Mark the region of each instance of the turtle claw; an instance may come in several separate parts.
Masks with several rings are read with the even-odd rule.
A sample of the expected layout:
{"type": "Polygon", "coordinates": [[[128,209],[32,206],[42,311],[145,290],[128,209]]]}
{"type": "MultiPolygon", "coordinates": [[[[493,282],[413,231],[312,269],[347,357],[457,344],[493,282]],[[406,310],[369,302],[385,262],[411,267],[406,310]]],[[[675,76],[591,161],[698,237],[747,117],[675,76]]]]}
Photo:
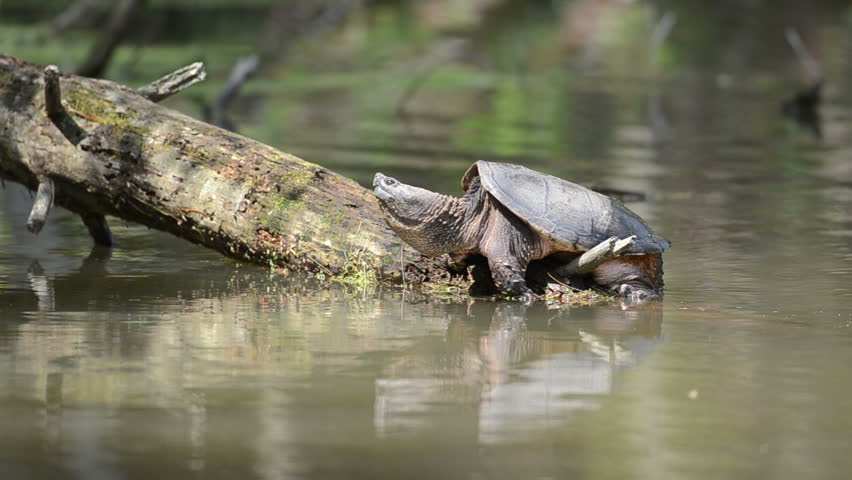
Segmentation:
{"type": "Polygon", "coordinates": [[[534,293],[528,288],[524,279],[518,275],[513,275],[514,278],[509,282],[509,286],[506,290],[510,296],[518,298],[525,305],[530,305],[536,297],[534,293]]]}
{"type": "Polygon", "coordinates": [[[528,306],[532,304],[536,297],[531,291],[527,290],[526,289],[519,297],[520,300],[523,305],[528,306]]]}
{"type": "Polygon", "coordinates": [[[655,298],[658,296],[654,291],[639,287],[637,287],[627,284],[622,284],[618,289],[619,295],[629,302],[632,303],[639,304],[644,303],[651,299],[655,298]]]}

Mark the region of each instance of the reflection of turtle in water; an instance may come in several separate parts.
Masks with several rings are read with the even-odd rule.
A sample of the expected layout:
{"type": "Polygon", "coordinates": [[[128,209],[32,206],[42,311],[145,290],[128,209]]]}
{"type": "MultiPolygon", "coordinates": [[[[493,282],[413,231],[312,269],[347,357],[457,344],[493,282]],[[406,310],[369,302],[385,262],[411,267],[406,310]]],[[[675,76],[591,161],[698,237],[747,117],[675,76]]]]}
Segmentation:
{"type": "Polygon", "coordinates": [[[389,226],[407,243],[424,254],[432,256],[448,252],[456,265],[473,265],[474,283],[471,294],[491,294],[497,291],[507,295],[531,297],[527,275],[530,262],[546,258],[552,271],[611,237],[636,237],[622,256],[605,261],[590,273],[596,283],[633,299],[642,299],[662,291],[662,253],[670,244],[666,239],[653,233],[643,220],[620,202],[570,182],[516,165],[479,161],[469,168],[461,181],[466,194],[460,198],[443,195],[405,184],[377,172],[373,186],[389,226]]]}

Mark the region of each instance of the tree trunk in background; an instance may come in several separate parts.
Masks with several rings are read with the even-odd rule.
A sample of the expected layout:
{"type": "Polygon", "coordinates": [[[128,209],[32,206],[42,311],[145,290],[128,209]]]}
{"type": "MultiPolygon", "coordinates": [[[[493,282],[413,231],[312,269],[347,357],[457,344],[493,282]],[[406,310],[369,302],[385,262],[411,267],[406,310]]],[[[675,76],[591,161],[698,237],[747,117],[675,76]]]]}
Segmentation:
{"type": "Polygon", "coordinates": [[[111,215],[171,233],[236,258],[260,264],[272,264],[300,271],[339,273],[357,259],[360,268],[369,268],[385,279],[400,279],[402,268],[413,268],[426,276],[442,272],[437,261],[425,259],[409,249],[405,260],[401,256],[401,240],[386,227],[373,194],[348,178],[268,146],[212,126],[146,100],[133,89],[107,81],[64,75],[59,79],[65,111],[63,120],[46,116],[43,70],[13,57],[0,55],[0,177],[23,184],[34,191],[46,179],[53,180],[56,204],[84,216],[111,215]]]}
{"type": "Polygon", "coordinates": [[[80,75],[90,77],[101,77],[105,71],[115,49],[129,32],[136,13],[144,4],[145,0],[123,0],[122,3],[116,4],[100,34],[92,46],[86,59],[76,72],[80,75]]]}

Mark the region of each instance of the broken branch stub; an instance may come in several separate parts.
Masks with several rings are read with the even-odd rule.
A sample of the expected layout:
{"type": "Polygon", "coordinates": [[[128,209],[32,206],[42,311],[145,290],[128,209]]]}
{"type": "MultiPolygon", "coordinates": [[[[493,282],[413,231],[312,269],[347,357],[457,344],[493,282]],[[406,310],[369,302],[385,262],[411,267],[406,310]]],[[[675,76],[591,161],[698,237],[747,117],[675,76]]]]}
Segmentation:
{"type": "Polygon", "coordinates": [[[158,102],[206,79],[207,74],[203,62],[197,62],[179,69],[145,86],[138,89],[139,94],[153,102],[158,102]]]}
{"type": "Polygon", "coordinates": [[[49,65],[44,70],[45,94],[45,107],[48,117],[54,119],[64,113],[64,108],[61,102],[61,93],[59,81],[60,72],[57,66],[53,65],[49,65]]]}
{"type": "Polygon", "coordinates": [[[72,145],[77,145],[88,135],[68,113],[62,102],[61,90],[59,78],[60,76],[60,70],[54,65],[50,65],[43,70],[44,87],[45,105],[44,106],[46,114],[53,124],[65,137],[72,145]]]}
{"type": "Polygon", "coordinates": [[[54,184],[52,180],[48,178],[41,178],[38,187],[33,206],[30,213],[27,223],[27,227],[30,232],[37,235],[42,229],[46,221],[47,216],[53,204],[54,198],[54,184]]]}
{"type": "Polygon", "coordinates": [[[619,239],[616,237],[611,237],[589,250],[585,252],[567,265],[558,269],[556,273],[561,276],[580,275],[589,273],[605,262],[619,256],[631,246],[635,243],[635,235],[624,239],[619,239]]]}
{"type": "MultiPolygon", "coordinates": [[[[62,103],[61,90],[59,80],[60,72],[57,66],[51,64],[43,70],[45,89],[45,107],[46,113],[53,123],[74,146],[78,145],[87,134],[68,114],[62,103]]],[[[50,179],[40,182],[34,206],[28,221],[28,229],[33,233],[38,234],[43,227],[50,207],[54,201],[53,183],[50,179]],[[39,203],[44,187],[44,194],[51,196],[46,208],[44,202],[39,203]]],[[[81,213],[80,216],[87,227],[96,244],[104,246],[113,246],[113,238],[104,216],[96,213],[81,213]]]]}

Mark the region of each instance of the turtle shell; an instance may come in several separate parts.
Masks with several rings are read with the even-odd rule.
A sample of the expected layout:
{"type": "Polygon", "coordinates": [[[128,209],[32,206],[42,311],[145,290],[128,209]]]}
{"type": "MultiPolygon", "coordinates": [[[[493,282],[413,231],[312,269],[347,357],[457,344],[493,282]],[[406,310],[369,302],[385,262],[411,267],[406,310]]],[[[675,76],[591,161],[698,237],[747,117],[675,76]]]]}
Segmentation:
{"type": "Polygon", "coordinates": [[[513,213],[531,226],[533,230],[570,251],[586,251],[612,236],[623,238],[636,235],[635,241],[625,254],[646,254],[664,251],[671,243],[665,238],[655,234],[643,220],[619,201],[563,179],[531,170],[519,165],[478,161],[467,170],[461,183],[465,191],[478,175],[485,190],[513,213]]]}

